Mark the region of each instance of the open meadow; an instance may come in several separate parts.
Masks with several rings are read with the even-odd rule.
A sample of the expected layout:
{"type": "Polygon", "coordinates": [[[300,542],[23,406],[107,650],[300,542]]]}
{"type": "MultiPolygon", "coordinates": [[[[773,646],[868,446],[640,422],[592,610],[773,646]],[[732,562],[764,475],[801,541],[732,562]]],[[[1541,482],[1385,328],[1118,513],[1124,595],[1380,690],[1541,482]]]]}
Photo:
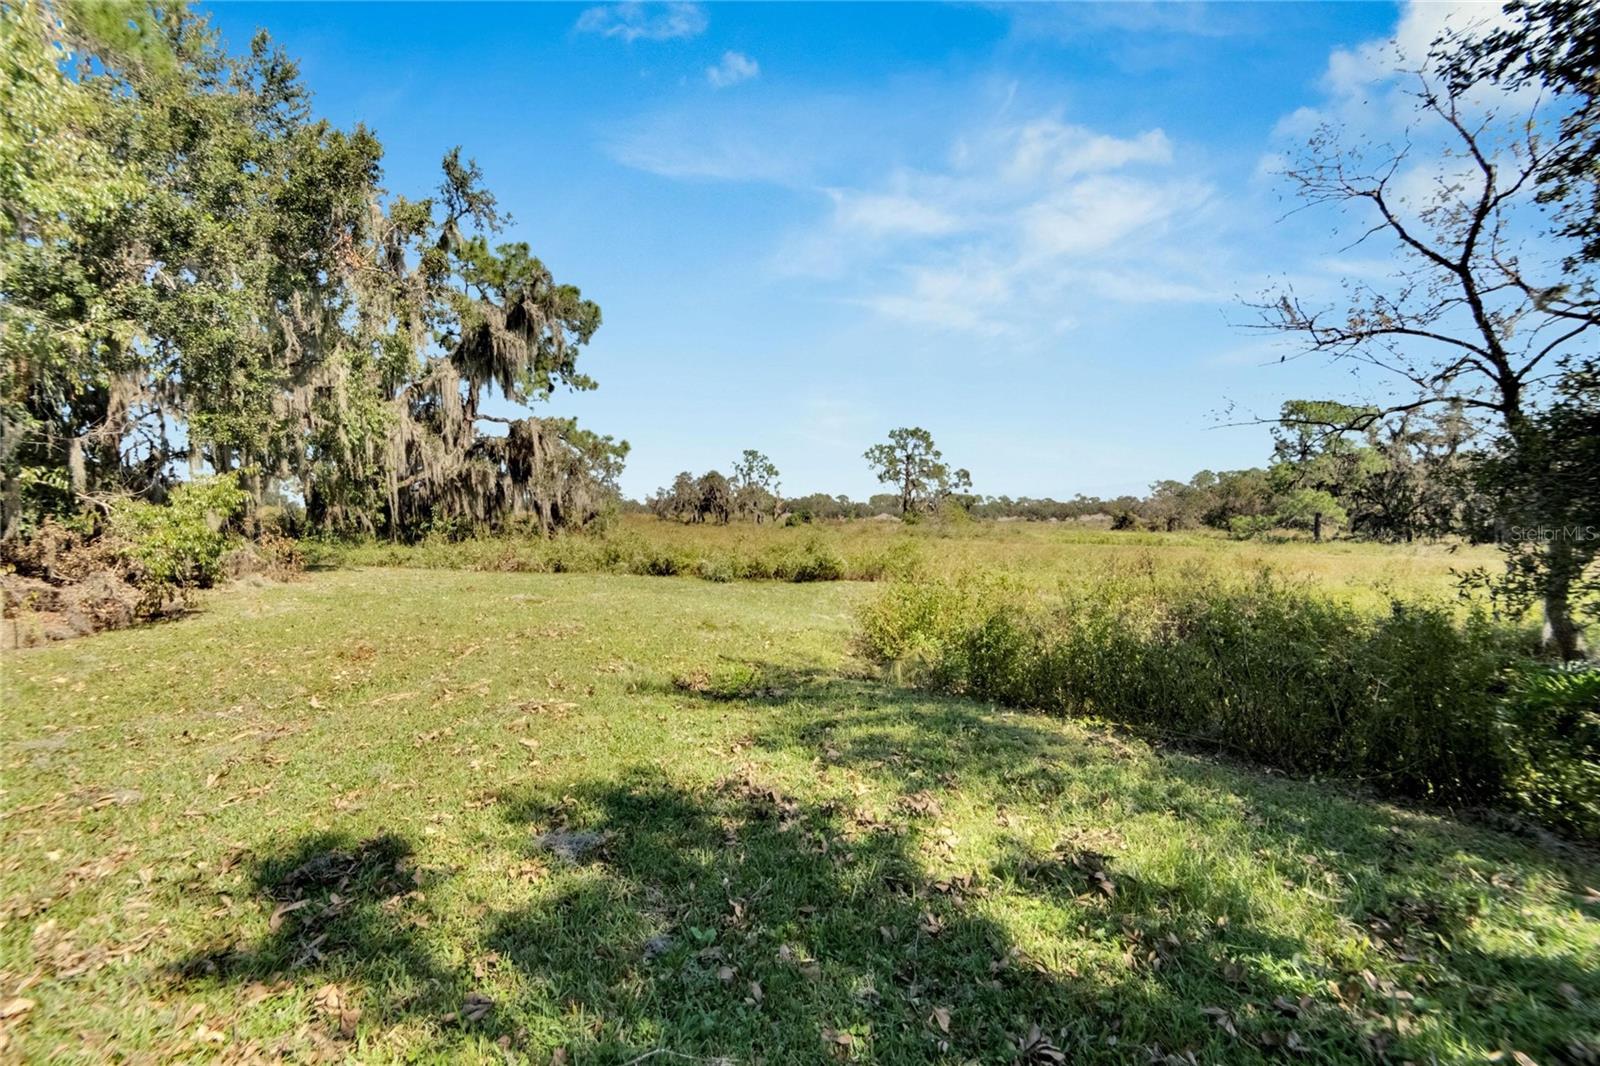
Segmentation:
{"type": "Polygon", "coordinates": [[[546,539],[493,537],[457,542],[440,539],[413,545],[372,542],[307,547],[313,564],[537,572],[601,572],[695,576],[721,581],[757,578],[788,580],[947,578],[977,571],[1005,573],[1021,583],[1043,590],[1084,583],[1114,572],[1161,573],[1181,580],[1235,580],[1266,571],[1361,607],[1382,609],[1393,596],[1442,602],[1458,598],[1457,572],[1501,564],[1495,548],[1454,542],[1421,542],[1405,545],[1350,541],[1314,544],[1305,539],[1235,540],[1214,532],[1149,533],[1110,531],[1103,523],[958,521],[907,525],[897,521],[871,520],[788,526],[683,524],[632,514],[615,519],[604,531],[546,539]]]}
{"type": "MultiPolygon", "coordinates": [[[[228,1061],[825,1062],[1587,1062],[1600,1052],[1600,863],[1582,848],[1149,743],[1111,728],[903,686],[858,654],[862,613],[892,586],[854,582],[709,581],[683,576],[442,570],[417,566],[328,570],[214,591],[185,618],[6,655],[0,949],[8,995],[4,1055],[22,1061],[228,1061]]],[[[957,535],[857,524],[842,532],[659,529],[660,542],[710,558],[801,551],[818,535],[845,561],[909,549],[933,567],[977,556],[1062,579],[1083,565],[1272,565],[1362,600],[1380,583],[1447,593],[1447,550],[1251,545],[994,525],[957,535]]]]}

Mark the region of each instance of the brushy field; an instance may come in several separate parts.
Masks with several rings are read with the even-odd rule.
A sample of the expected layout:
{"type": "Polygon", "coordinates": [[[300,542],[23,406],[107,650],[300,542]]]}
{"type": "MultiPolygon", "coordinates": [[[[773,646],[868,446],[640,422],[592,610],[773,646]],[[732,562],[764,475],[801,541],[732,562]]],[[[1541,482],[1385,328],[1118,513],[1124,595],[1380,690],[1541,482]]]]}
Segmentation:
{"type": "Polygon", "coordinates": [[[377,543],[307,545],[308,556],[319,566],[392,566],[536,573],[573,572],[699,577],[715,581],[754,580],[810,581],[939,578],[978,571],[1003,573],[1039,589],[1079,583],[1109,572],[1162,572],[1195,584],[1267,570],[1289,580],[1307,582],[1333,596],[1368,607],[1385,606],[1390,596],[1451,600],[1457,596],[1455,572],[1500,564],[1493,547],[1439,543],[1388,545],[1361,542],[1237,541],[1213,532],[1144,533],[1118,532],[1073,523],[931,522],[915,525],[873,520],[777,528],[743,523],[724,526],[683,524],[644,516],[625,516],[601,531],[552,537],[493,537],[456,543],[443,539],[412,545],[377,543]]]}
{"type": "MultiPolygon", "coordinates": [[[[1587,853],[1137,742],[1108,729],[898,688],[849,656],[857,615],[878,590],[861,584],[714,583],[684,578],[374,568],[218,591],[190,618],[5,656],[0,883],[0,1055],[27,1062],[303,1059],[568,1063],[755,1062],[1593,1062],[1600,1053],[1600,862],[1587,853]]],[[[1354,576],[1443,587],[1444,557],[1226,545],[1196,538],[1193,553],[1259,552],[1286,570],[1324,565],[1333,588],[1354,576]]],[[[987,535],[1068,572],[1140,543],[1000,528],[987,535]]],[[[969,548],[920,531],[851,531],[869,551],[904,535],[938,559],[969,548]]]]}

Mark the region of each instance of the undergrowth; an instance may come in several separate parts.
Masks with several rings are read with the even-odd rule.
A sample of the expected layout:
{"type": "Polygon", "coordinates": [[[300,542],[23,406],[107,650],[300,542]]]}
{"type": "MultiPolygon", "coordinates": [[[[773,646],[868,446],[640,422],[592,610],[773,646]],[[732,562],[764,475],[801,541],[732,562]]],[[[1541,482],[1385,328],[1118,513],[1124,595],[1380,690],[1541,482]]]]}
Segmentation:
{"type": "Polygon", "coordinates": [[[868,656],[931,688],[1026,708],[1099,717],[1183,741],[1196,742],[1296,774],[1353,777],[1386,794],[1450,803],[1508,805],[1564,830],[1600,840],[1596,779],[1600,750],[1595,673],[1553,674],[1533,663],[1531,633],[1454,605],[1396,600],[1382,613],[1358,610],[1264,571],[1247,580],[1204,584],[1176,574],[1122,573],[1046,595],[995,575],[893,585],[861,611],[859,641],[868,656]]]}

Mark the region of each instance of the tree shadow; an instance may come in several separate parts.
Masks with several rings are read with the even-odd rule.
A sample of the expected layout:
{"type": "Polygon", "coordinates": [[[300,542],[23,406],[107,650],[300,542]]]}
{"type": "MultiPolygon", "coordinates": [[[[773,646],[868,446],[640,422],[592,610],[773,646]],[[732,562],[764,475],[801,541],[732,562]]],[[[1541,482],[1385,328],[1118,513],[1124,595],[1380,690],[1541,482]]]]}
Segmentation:
{"type": "Polygon", "coordinates": [[[691,1056],[768,1062],[818,1062],[837,1057],[889,1062],[974,1061],[990,1062],[1137,1061],[1190,1052],[1208,1061],[1254,1061],[1298,1031],[1331,1053],[1360,1056],[1370,1041],[1342,1012],[1330,1012],[1313,1026],[1273,1008],[1261,1019],[1245,1004],[1289,999],[1293,990],[1268,968],[1228,977],[1215,949],[1221,935],[1242,949],[1288,959],[1299,946],[1244,929],[1213,930],[1199,946],[1169,947],[1145,912],[1155,885],[1115,906],[1062,880],[1040,890],[1073,927],[1090,927],[1108,955],[1128,960],[1114,980],[1105,967],[1034,958],[1019,948],[1002,915],[1001,873],[929,874],[917,853],[918,833],[882,824],[862,827],[837,805],[801,801],[747,771],[708,787],[674,783],[658,770],[639,770],[623,780],[560,795],[526,791],[502,796],[506,817],[533,830],[579,827],[605,840],[604,850],[554,892],[495,920],[488,944],[530,978],[542,1005],[593,1020],[579,1061],[626,1062],[656,1047],[691,1056]],[[1197,1009],[1196,1002],[1216,1002],[1222,1019],[1197,1009]],[[1206,1001],[1196,982],[1205,983],[1216,998],[1206,1001]]]}
{"type": "Polygon", "coordinates": [[[607,779],[559,777],[492,796],[516,840],[495,865],[537,871],[518,903],[470,919],[463,956],[496,960],[500,1004],[476,1017],[463,1010],[477,984],[449,946],[431,948],[420,893],[435,874],[415,868],[405,839],[324,834],[301,837],[249,861],[249,883],[274,919],[252,942],[225,941],[174,963],[167,978],[185,990],[274,988],[302,981],[339,987],[349,1000],[311,1003],[312,1030],[331,1043],[369,1027],[412,1024],[439,1048],[522,1051],[567,1047],[576,1063],[628,1063],[650,1054],[754,1062],[1025,1062],[1272,1061],[1425,1061],[1441,1047],[1513,1047],[1554,1062],[1577,1057],[1595,1027],[1600,978],[1571,955],[1475,940],[1475,909],[1496,898],[1487,870],[1514,858],[1513,876],[1555,876],[1564,868],[1509,840],[1183,755],[1162,754],[1108,732],[1064,730],[1042,718],[834,675],[736,662],[732,683],[662,687],[708,705],[738,701],[757,711],[750,761],[711,784],[641,765],[607,779]],[[940,851],[939,803],[1033,816],[1033,833],[1008,828],[976,867],[940,851]],[[1107,826],[1139,824],[1217,846],[1172,868],[1129,865],[1107,826]],[[1323,892],[1336,938],[1262,912],[1258,878],[1277,875],[1323,892]],[[853,801],[852,780],[888,797],[889,817],[853,801]],[[1440,891],[1441,862],[1486,880],[1440,891]],[[817,788],[786,785],[798,765],[817,774],[817,788]]]}
{"type": "Polygon", "coordinates": [[[754,660],[731,660],[733,684],[716,678],[700,691],[677,684],[670,691],[708,703],[735,702],[801,713],[767,716],[754,739],[756,747],[776,752],[807,752],[821,764],[872,773],[884,784],[912,793],[928,786],[973,788],[997,803],[1034,803],[1074,797],[1092,807],[1115,805],[1126,815],[1162,813],[1184,820],[1226,815],[1243,823],[1239,830],[1256,845],[1336,857],[1360,874],[1391,883],[1435,871],[1440,860],[1464,856],[1490,863],[1516,860],[1562,878],[1578,894],[1577,872],[1593,869],[1596,853],[1579,845],[1518,837],[1422,804],[1387,802],[1346,781],[1319,781],[1311,792],[1304,780],[1179,745],[1153,744],[1110,723],[1094,722],[1073,733],[1040,712],[1007,710],[971,700],[902,688],[868,676],[846,677],[813,669],[794,669],[754,660]]]}
{"type": "Polygon", "coordinates": [[[1083,921],[1094,939],[1125,945],[1133,961],[1157,967],[1183,986],[1187,1003],[1209,1002],[1227,1011],[1226,1024],[1262,1035],[1262,1048],[1289,1033],[1345,1058],[1399,1055],[1414,1044],[1418,998],[1429,1000],[1427,1022],[1496,1047],[1545,1053],[1555,1061],[1600,1059],[1600,974],[1570,947],[1524,953],[1477,945],[1478,920],[1490,909],[1515,910],[1525,904],[1524,886],[1538,881],[1538,896],[1582,898],[1594,867],[1582,852],[1554,850],[1434,812],[1375,801],[1356,790],[1283,778],[1181,750],[1155,749],[1111,730],[1066,731],[1032,713],[1006,712],[971,701],[904,690],[869,679],[800,675],[752,662],[742,665],[748,675],[774,678],[732,698],[789,706],[790,714],[766,716],[752,741],[757,749],[810,756],[815,767],[845,769],[924,804],[962,793],[999,812],[1047,807],[1062,820],[1059,847],[1043,855],[1021,838],[1003,842],[1004,855],[986,871],[1022,896],[1097,907],[1083,921]],[[1320,901],[1341,945],[1335,956],[1317,960],[1305,941],[1252,919],[1259,906],[1239,868],[1217,854],[1250,855],[1320,901]],[[1097,853],[1092,827],[1135,820],[1169,822],[1174,833],[1198,834],[1211,846],[1188,858],[1184,875],[1128,876],[1112,855],[1097,853]],[[1313,1012],[1298,1002],[1308,982],[1282,982],[1286,969],[1314,975],[1330,990],[1313,1012]],[[1483,1010],[1488,989],[1497,1003],[1508,1003],[1506,989],[1518,989],[1516,1009],[1483,1010]],[[1096,868],[1118,887],[1114,898],[1099,899],[1096,868]]]}
{"type": "MultiPolygon", "coordinates": [[[[429,948],[420,933],[428,924],[422,888],[437,876],[416,866],[411,845],[393,833],[357,840],[346,833],[319,833],[298,838],[271,852],[248,857],[251,890],[270,911],[267,934],[249,943],[226,936],[165,966],[167,982],[191,992],[222,987],[243,988],[246,1001],[269,998],[304,980],[324,983],[313,1002],[310,1035],[316,1045],[354,1038],[358,1024],[385,1026],[416,1017],[448,1023],[459,1019],[472,981],[429,948]]],[[[471,1020],[493,1028],[488,1016],[471,1020]]]]}

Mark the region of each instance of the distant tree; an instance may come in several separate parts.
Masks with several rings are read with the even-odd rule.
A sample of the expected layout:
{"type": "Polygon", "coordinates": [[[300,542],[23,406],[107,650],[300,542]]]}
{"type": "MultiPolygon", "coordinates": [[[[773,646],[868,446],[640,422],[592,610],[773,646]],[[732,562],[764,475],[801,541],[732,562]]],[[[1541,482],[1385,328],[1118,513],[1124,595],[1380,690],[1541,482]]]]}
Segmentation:
{"type": "Polygon", "coordinates": [[[711,521],[717,524],[727,524],[732,517],[733,498],[728,480],[719,472],[714,470],[706,473],[696,482],[697,498],[695,520],[699,522],[711,521]]]}
{"type": "Polygon", "coordinates": [[[874,445],[863,454],[880,482],[898,486],[900,514],[904,517],[934,510],[951,494],[971,490],[970,473],[964,469],[951,470],[944,461],[929,432],[921,427],[903,427],[891,431],[887,442],[874,445]]]}
{"type": "Polygon", "coordinates": [[[864,507],[867,516],[886,515],[897,515],[901,514],[902,501],[900,495],[893,493],[878,493],[869,497],[864,507]]]}
{"type": "Polygon", "coordinates": [[[1314,539],[1320,541],[1327,526],[1343,526],[1347,520],[1347,513],[1337,497],[1324,489],[1312,488],[1296,488],[1281,497],[1274,519],[1277,525],[1292,529],[1311,530],[1314,539]]]}
{"type": "Polygon", "coordinates": [[[1474,485],[1467,449],[1478,428],[1457,408],[1434,412],[1406,412],[1369,427],[1364,435],[1381,460],[1342,501],[1349,511],[1351,533],[1375,539],[1410,541],[1419,536],[1437,537],[1456,532],[1470,533],[1489,503],[1474,485]]]}
{"type": "Polygon", "coordinates": [[[1235,518],[1253,519],[1270,514],[1273,509],[1274,493],[1268,473],[1259,467],[1219,472],[1209,495],[1209,505],[1202,519],[1206,525],[1216,529],[1231,530],[1235,518]]]}
{"type": "Polygon", "coordinates": [[[1152,522],[1170,532],[1198,524],[1211,506],[1216,477],[1211,471],[1200,471],[1187,483],[1169,479],[1153,483],[1143,511],[1152,522]]]}
{"type": "Polygon", "coordinates": [[[1297,521],[1303,516],[1316,541],[1322,540],[1325,517],[1341,525],[1348,519],[1344,509],[1336,501],[1356,493],[1364,480],[1383,465],[1377,450],[1351,438],[1360,435],[1338,428],[1369,422],[1370,410],[1331,401],[1295,400],[1283,404],[1279,426],[1274,430],[1275,446],[1270,476],[1279,493],[1288,499],[1288,512],[1297,521]],[[1323,500],[1332,504],[1326,513],[1315,511],[1301,514],[1323,500]]]}
{"type": "Polygon", "coordinates": [[[733,466],[733,476],[730,480],[734,511],[741,516],[751,518],[758,522],[767,517],[775,518],[781,503],[778,480],[779,471],[767,456],[755,449],[745,449],[733,466]]]}
{"type": "Polygon", "coordinates": [[[820,492],[788,500],[783,504],[795,521],[808,522],[815,520],[834,520],[864,517],[868,513],[866,505],[852,501],[845,495],[831,496],[820,492]]]}
{"type": "Polygon", "coordinates": [[[696,478],[688,470],[678,473],[671,486],[659,489],[648,501],[649,509],[660,518],[679,521],[696,521],[699,512],[700,492],[696,478]]]}

